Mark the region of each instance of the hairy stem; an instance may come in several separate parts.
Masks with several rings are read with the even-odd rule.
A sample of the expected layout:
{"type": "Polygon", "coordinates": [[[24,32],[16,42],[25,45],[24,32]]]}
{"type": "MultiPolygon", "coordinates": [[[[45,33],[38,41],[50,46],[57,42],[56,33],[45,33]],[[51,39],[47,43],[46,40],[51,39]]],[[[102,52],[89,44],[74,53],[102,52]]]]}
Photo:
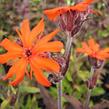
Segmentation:
{"type": "Polygon", "coordinates": [[[92,89],[90,89],[88,88],[86,100],[85,107],[85,109],[89,109],[89,106],[91,94],[92,89]]]}
{"type": "MultiPolygon", "coordinates": [[[[90,97],[91,97],[92,87],[91,89],[88,87],[87,95],[86,96],[85,109],[89,109],[90,97]]],[[[92,79],[94,73],[94,69],[95,68],[91,67],[90,77],[90,81],[94,81],[92,79]]]]}
{"type": "Polygon", "coordinates": [[[67,42],[66,43],[64,56],[65,60],[65,66],[62,70],[61,73],[64,77],[68,69],[69,65],[70,58],[71,52],[72,42],[72,40],[73,42],[72,37],[68,36],[67,38],[67,42]]]}
{"type": "MultiPolygon", "coordinates": [[[[64,77],[68,69],[69,65],[70,57],[71,53],[72,41],[72,37],[68,36],[70,35],[68,33],[67,42],[66,43],[64,56],[65,60],[65,66],[62,70],[61,73],[64,77]]],[[[58,84],[58,109],[62,109],[62,80],[60,80],[58,84]]]]}
{"type": "Polygon", "coordinates": [[[67,39],[65,50],[64,57],[67,58],[68,58],[69,54],[71,54],[71,50],[72,42],[72,37],[68,36],[67,39]]]}
{"type": "Polygon", "coordinates": [[[58,84],[58,109],[62,109],[62,80],[60,80],[58,84]]]}

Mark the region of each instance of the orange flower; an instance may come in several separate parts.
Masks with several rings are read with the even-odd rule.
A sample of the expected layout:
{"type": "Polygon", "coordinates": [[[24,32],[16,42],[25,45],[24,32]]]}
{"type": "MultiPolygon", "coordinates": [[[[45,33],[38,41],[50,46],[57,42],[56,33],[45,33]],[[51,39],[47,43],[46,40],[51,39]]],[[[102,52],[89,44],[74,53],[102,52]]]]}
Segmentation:
{"type": "Polygon", "coordinates": [[[108,58],[109,58],[109,48],[101,49],[100,48],[99,44],[94,41],[94,39],[90,38],[92,39],[88,40],[88,43],[84,42],[82,44],[82,48],[77,48],[77,52],[86,54],[87,55],[91,57],[95,58],[99,60],[104,60],[108,58]]]}
{"type": "Polygon", "coordinates": [[[56,21],[56,23],[67,35],[69,32],[69,36],[71,37],[75,36],[76,32],[77,34],[81,28],[83,23],[85,22],[83,21],[86,21],[89,14],[94,12],[93,11],[93,10],[90,9],[89,6],[94,0],[84,0],[84,1],[80,3],[73,6],[68,6],[60,7],[52,9],[46,10],[44,12],[48,17],[50,20],[55,21],[56,21]]]}
{"type": "Polygon", "coordinates": [[[51,58],[46,56],[47,52],[60,52],[63,47],[63,44],[59,41],[51,41],[53,42],[49,41],[60,31],[57,29],[49,34],[39,39],[39,35],[44,31],[44,23],[43,18],[38,24],[38,25],[33,28],[30,32],[29,21],[30,20],[26,19],[24,20],[23,20],[20,31],[17,28],[16,30],[19,36],[22,43],[23,44],[17,44],[19,43],[12,42],[6,38],[0,43],[0,46],[4,47],[8,52],[0,55],[0,63],[3,64],[9,61],[10,60],[15,60],[16,58],[16,62],[14,62],[12,66],[9,70],[7,74],[3,79],[6,80],[9,78],[10,78],[15,75],[16,77],[14,81],[10,82],[10,84],[14,86],[16,85],[23,80],[25,74],[26,74],[31,78],[32,78],[32,74],[34,71],[34,75],[37,81],[41,84],[45,86],[49,86],[52,84],[47,80],[48,79],[44,77],[42,73],[42,70],[44,70],[52,72],[59,73],[60,67],[58,63],[54,60],[51,58]],[[29,65],[31,66],[30,71],[28,74],[27,67],[29,65]]]}
{"type": "Polygon", "coordinates": [[[88,6],[95,0],[84,0],[84,1],[76,5],[72,6],[65,6],[52,9],[49,10],[45,10],[44,12],[49,18],[51,20],[55,21],[58,16],[63,14],[69,11],[73,11],[84,12],[88,9],[88,6]]]}

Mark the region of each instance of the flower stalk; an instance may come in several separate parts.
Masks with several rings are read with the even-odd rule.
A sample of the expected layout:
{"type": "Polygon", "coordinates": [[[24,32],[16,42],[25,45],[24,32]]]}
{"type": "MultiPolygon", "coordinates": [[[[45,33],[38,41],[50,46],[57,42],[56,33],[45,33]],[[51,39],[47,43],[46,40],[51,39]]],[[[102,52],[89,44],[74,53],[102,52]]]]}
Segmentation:
{"type": "Polygon", "coordinates": [[[87,94],[86,96],[85,107],[84,109],[89,109],[89,105],[90,101],[91,93],[93,89],[92,87],[91,89],[91,84],[93,80],[93,75],[95,70],[94,69],[92,65],[90,75],[90,80],[89,81],[87,94]]]}
{"type": "MultiPolygon", "coordinates": [[[[63,69],[62,67],[61,76],[63,76],[64,77],[68,69],[69,65],[71,52],[72,42],[72,37],[70,37],[70,34],[68,34],[67,41],[66,43],[64,56],[65,60],[65,65],[63,69]]],[[[62,109],[62,80],[60,80],[58,84],[58,109],[62,109]]]]}
{"type": "Polygon", "coordinates": [[[70,34],[68,32],[67,42],[66,43],[64,56],[65,62],[65,66],[62,70],[61,73],[64,77],[68,69],[69,65],[70,58],[72,45],[73,37],[70,37],[70,34]]]}
{"type": "Polygon", "coordinates": [[[57,87],[58,95],[58,109],[62,109],[62,80],[60,80],[58,84],[58,89],[57,87]]]}

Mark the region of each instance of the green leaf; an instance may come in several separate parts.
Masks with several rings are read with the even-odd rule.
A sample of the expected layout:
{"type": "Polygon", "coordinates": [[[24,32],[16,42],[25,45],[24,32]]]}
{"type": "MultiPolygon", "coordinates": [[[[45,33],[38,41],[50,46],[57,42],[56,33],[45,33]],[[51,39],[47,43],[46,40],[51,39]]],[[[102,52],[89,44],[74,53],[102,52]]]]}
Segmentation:
{"type": "Polygon", "coordinates": [[[16,94],[16,89],[12,86],[10,86],[11,90],[12,90],[13,94],[16,94]]]}
{"type": "Polygon", "coordinates": [[[70,72],[69,71],[66,75],[67,80],[71,82],[72,80],[72,76],[70,72]]]}
{"type": "Polygon", "coordinates": [[[86,71],[79,71],[78,73],[78,77],[84,81],[86,81],[88,79],[89,75],[90,72],[86,71]]]}
{"type": "Polygon", "coordinates": [[[26,93],[24,92],[29,93],[37,93],[41,91],[37,88],[32,86],[21,86],[20,85],[19,90],[21,93],[26,93]]]}
{"type": "Polygon", "coordinates": [[[105,92],[103,88],[99,87],[95,87],[92,91],[92,96],[95,96],[103,94],[105,92]]]}
{"type": "Polygon", "coordinates": [[[107,37],[109,32],[109,31],[105,30],[101,30],[103,31],[98,31],[98,35],[102,37],[107,37]]]}
{"type": "Polygon", "coordinates": [[[7,99],[3,101],[1,105],[1,108],[0,109],[7,109],[7,107],[10,101],[10,99],[7,99]]]}

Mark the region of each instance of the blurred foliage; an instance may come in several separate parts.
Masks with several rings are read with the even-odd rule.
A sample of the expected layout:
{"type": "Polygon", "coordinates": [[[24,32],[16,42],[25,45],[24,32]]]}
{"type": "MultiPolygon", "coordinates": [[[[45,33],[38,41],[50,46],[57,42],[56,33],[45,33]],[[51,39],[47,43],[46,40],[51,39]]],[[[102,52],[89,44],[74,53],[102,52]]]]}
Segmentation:
{"type": "MultiPolygon", "coordinates": [[[[0,41],[6,37],[12,40],[18,35],[15,32],[15,27],[19,25],[23,18],[27,18],[31,20],[31,27],[37,23],[41,17],[43,17],[42,11],[47,8],[55,7],[61,5],[71,5],[75,3],[74,1],[70,0],[39,0],[30,0],[32,1],[26,0],[0,0],[0,41]]],[[[29,80],[27,76],[25,79],[19,86],[15,87],[9,86],[8,81],[6,82],[2,81],[1,79],[7,72],[10,66],[5,64],[6,65],[0,65],[0,109],[45,109],[46,103],[45,105],[43,95],[40,90],[40,88],[35,81],[36,80],[29,80]]],[[[78,38],[73,42],[76,47],[80,46],[80,42],[84,40],[86,40],[91,36],[92,36],[98,41],[99,41],[102,46],[109,46],[109,5],[109,1],[103,0],[100,1],[96,0],[95,1],[93,8],[97,11],[98,15],[93,15],[89,17],[88,23],[84,23],[84,25],[79,34],[77,34],[78,38]]],[[[77,56],[75,49],[73,49],[71,58],[70,67],[63,81],[63,93],[76,98],[84,102],[87,90],[86,85],[86,80],[88,79],[90,71],[90,66],[85,56],[77,56]]],[[[104,66],[103,73],[105,69],[105,73],[101,74],[104,75],[101,80],[98,81],[98,85],[94,88],[92,92],[92,96],[90,104],[91,106],[95,105],[94,97],[99,96],[98,102],[99,102],[103,99],[109,99],[109,94],[107,91],[109,87],[107,89],[105,85],[105,84],[109,84],[109,80],[108,82],[104,80],[102,83],[102,80],[105,79],[105,75],[107,75],[109,68],[109,63],[106,63],[105,68],[104,66]]],[[[57,85],[53,85],[52,87],[46,89],[55,100],[57,100],[57,85]]],[[[46,24],[46,32],[53,30],[54,26],[54,24],[49,21],[46,24]]],[[[63,96],[63,106],[65,107],[69,103],[68,102],[63,96]]],[[[6,52],[4,49],[0,47],[0,54],[6,52]]],[[[52,100],[51,98],[48,99],[52,100]]],[[[61,32],[60,35],[62,34],[61,32]]]]}

